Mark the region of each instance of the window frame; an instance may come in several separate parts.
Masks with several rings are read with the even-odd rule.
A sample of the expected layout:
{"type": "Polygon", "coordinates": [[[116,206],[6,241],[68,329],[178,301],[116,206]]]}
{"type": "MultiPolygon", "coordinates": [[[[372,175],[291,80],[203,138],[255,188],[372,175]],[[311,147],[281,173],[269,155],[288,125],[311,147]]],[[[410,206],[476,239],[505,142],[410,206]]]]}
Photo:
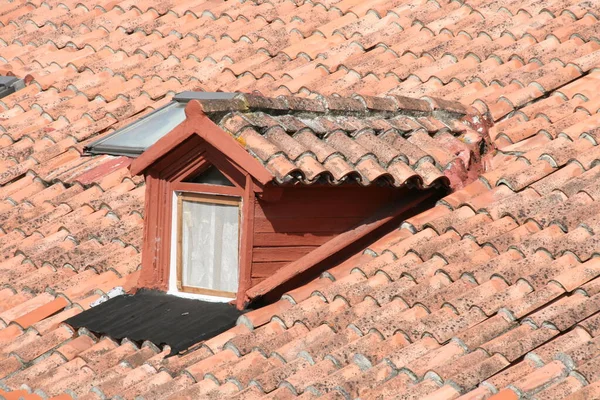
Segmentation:
{"type": "MultiPolygon", "coordinates": [[[[176,191],[177,199],[177,209],[174,215],[177,219],[176,246],[175,245],[176,257],[176,286],[179,291],[183,293],[229,298],[233,300],[236,299],[238,293],[206,288],[200,288],[183,285],[183,262],[182,257],[183,243],[183,201],[190,201],[208,204],[223,204],[236,206],[238,210],[238,250],[237,276],[239,276],[241,267],[242,229],[242,197],[230,194],[219,194],[202,192],[185,190],[176,191]]],[[[185,186],[192,185],[197,186],[200,184],[185,184],[185,186]]],[[[238,282],[238,291],[239,289],[239,280],[238,282]]]]}

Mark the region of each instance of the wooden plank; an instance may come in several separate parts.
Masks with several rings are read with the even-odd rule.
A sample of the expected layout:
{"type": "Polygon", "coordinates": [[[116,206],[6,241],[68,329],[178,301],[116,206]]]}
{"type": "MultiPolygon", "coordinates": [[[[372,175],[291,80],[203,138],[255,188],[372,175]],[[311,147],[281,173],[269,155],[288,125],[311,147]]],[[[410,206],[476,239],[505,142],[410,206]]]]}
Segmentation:
{"type": "Polygon", "coordinates": [[[166,274],[159,272],[159,268],[156,264],[161,254],[162,247],[156,244],[161,242],[156,238],[160,238],[159,209],[159,205],[161,202],[162,193],[160,190],[159,179],[152,175],[145,176],[146,188],[144,207],[145,220],[143,234],[144,240],[142,243],[142,267],[140,277],[138,284],[142,287],[147,287],[154,288],[160,284],[161,288],[166,290],[168,283],[162,282],[163,275],[168,275],[168,265],[166,274]]]}
{"type": "Polygon", "coordinates": [[[181,195],[177,199],[177,228],[176,267],[176,272],[177,280],[176,284],[178,290],[183,290],[182,280],[183,268],[182,252],[183,248],[182,241],[183,243],[183,228],[182,217],[183,199],[181,195]]]}
{"type": "Polygon", "coordinates": [[[200,288],[187,286],[183,286],[182,291],[189,293],[206,295],[211,296],[216,296],[230,298],[235,298],[236,293],[232,292],[222,291],[210,289],[200,288]]]}
{"type": "Polygon", "coordinates": [[[172,193],[169,182],[160,178],[157,193],[157,201],[152,201],[158,215],[157,220],[156,237],[150,240],[156,243],[155,246],[157,252],[153,254],[155,262],[158,277],[162,283],[164,290],[167,290],[170,279],[171,258],[172,246],[176,245],[171,242],[173,232],[172,221],[174,211],[172,193]]]}
{"type": "Polygon", "coordinates": [[[428,198],[433,195],[434,191],[424,191],[418,195],[414,195],[407,199],[401,204],[394,204],[383,208],[377,213],[353,229],[340,234],[321,246],[302,257],[282,268],[272,275],[246,292],[247,298],[251,300],[264,295],[276,288],[317,265],[342,250],[362,239],[377,229],[400,216],[405,212],[421,203],[428,198]]]}
{"type": "Polygon", "coordinates": [[[372,186],[366,187],[356,184],[347,184],[338,186],[334,186],[327,184],[318,184],[309,186],[299,185],[282,186],[284,189],[284,196],[296,197],[298,193],[301,196],[313,197],[315,194],[320,195],[329,192],[334,192],[343,195],[348,195],[352,193],[361,193],[365,194],[368,191],[376,195],[386,196],[393,195],[398,192],[398,189],[385,186],[372,186]]]}
{"type": "Polygon", "coordinates": [[[355,192],[345,195],[343,189],[338,189],[342,192],[326,191],[322,193],[317,193],[313,191],[306,193],[295,191],[293,192],[294,196],[286,195],[276,202],[269,202],[261,200],[257,201],[256,213],[257,217],[282,218],[288,218],[293,215],[298,216],[304,215],[317,216],[341,215],[350,216],[363,216],[371,213],[379,209],[382,204],[386,204],[398,198],[398,193],[381,196],[377,196],[368,188],[363,188],[363,192],[355,192]]]}
{"type": "Polygon", "coordinates": [[[251,287],[253,287],[257,285],[266,279],[261,277],[259,278],[252,278],[251,281],[251,287]]]}
{"type": "Polygon", "coordinates": [[[295,218],[284,218],[269,220],[255,216],[255,232],[303,233],[310,232],[310,233],[333,232],[342,232],[355,226],[365,219],[363,217],[343,217],[321,218],[317,217],[295,218]]]}
{"type": "Polygon", "coordinates": [[[257,218],[279,219],[308,216],[313,217],[329,217],[333,215],[349,217],[363,217],[372,213],[380,208],[383,203],[378,201],[374,201],[369,203],[360,203],[340,202],[322,203],[318,200],[308,203],[299,204],[294,202],[278,204],[277,207],[261,206],[257,206],[255,212],[257,218]]]}
{"type": "Polygon", "coordinates": [[[294,261],[315,249],[315,246],[294,246],[292,247],[254,247],[252,259],[254,262],[294,261]]]}
{"type": "Polygon", "coordinates": [[[184,201],[212,204],[219,204],[224,205],[239,206],[240,200],[238,197],[224,196],[200,193],[187,193],[182,193],[178,196],[184,201]]]}
{"type": "Polygon", "coordinates": [[[239,309],[243,309],[245,298],[245,293],[252,285],[251,281],[252,269],[252,258],[254,243],[254,226],[255,194],[253,190],[254,184],[250,175],[246,175],[246,178],[241,210],[241,228],[239,264],[238,279],[238,290],[236,298],[236,305],[239,309]]]}
{"type": "Polygon", "coordinates": [[[252,278],[265,278],[270,276],[275,273],[280,269],[285,266],[289,264],[289,262],[257,262],[252,264],[252,278]]]}
{"type": "Polygon", "coordinates": [[[295,245],[298,246],[316,246],[324,244],[336,235],[336,232],[308,233],[279,233],[257,232],[254,236],[254,246],[259,247],[275,247],[295,245]]]}
{"type": "Polygon", "coordinates": [[[235,196],[239,197],[243,195],[243,190],[236,187],[232,187],[202,184],[194,183],[182,182],[172,183],[172,187],[174,191],[177,191],[189,193],[203,193],[220,195],[235,196]]]}

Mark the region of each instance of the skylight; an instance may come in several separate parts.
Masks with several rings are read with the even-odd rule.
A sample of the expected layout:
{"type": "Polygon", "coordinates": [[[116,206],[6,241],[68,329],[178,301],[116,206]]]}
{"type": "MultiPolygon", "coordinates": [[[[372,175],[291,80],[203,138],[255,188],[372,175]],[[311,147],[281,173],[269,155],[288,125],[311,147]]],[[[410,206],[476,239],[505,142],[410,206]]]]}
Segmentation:
{"type": "Polygon", "coordinates": [[[168,104],[160,108],[117,131],[89,145],[86,149],[90,154],[99,154],[122,155],[136,157],[186,119],[184,110],[186,104],[173,101],[168,104]]]}
{"type": "Polygon", "coordinates": [[[21,89],[25,86],[23,80],[12,76],[0,76],[0,98],[7,96],[21,89]]]}
{"type": "Polygon", "coordinates": [[[90,144],[85,150],[91,154],[98,154],[121,155],[132,157],[137,157],[157,141],[171,131],[178,125],[185,120],[185,105],[192,99],[204,100],[208,99],[217,100],[228,100],[236,96],[236,93],[187,92],[182,92],[174,97],[172,102],[142,117],[138,120],[90,144]]]}

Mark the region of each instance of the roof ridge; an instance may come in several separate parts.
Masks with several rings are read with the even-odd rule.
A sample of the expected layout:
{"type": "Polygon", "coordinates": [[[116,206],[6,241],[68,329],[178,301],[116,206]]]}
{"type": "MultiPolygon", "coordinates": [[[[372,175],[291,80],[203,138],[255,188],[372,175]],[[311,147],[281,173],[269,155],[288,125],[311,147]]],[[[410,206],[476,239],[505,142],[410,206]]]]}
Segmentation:
{"type": "Polygon", "coordinates": [[[251,94],[240,92],[206,92],[186,91],[175,96],[173,100],[180,101],[197,100],[201,105],[205,114],[236,112],[248,112],[267,111],[272,114],[285,113],[309,113],[329,115],[364,116],[379,116],[383,114],[390,119],[396,116],[422,117],[433,116],[448,119],[460,119],[468,115],[481,115],[475,107],[468,107],[457,101],[452,101],[429,97],[424,97],[420,99],[397,95],[379,96],[373,96],[353,95],[348,97],[336,96],[324,96],[320,95],[315,98],[309,98],[285,95],[280,95],[276,97],[268,97],[257,94],[251,94]]]}

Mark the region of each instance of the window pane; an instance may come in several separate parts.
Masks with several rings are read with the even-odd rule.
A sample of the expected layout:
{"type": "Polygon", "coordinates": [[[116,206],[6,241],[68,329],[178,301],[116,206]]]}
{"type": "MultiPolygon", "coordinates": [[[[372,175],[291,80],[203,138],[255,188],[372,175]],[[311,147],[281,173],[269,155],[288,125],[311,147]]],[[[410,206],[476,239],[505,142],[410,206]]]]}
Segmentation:
{"type": "Polygon", "coordinates": [[[204,184],[208,184],[226,186],[232,187],[234,186],[222,172],[212,165],[198,175],[190,179],[186,179],[185,182],[190,182],[204,184]]]}
{"type": "Polygon", "coordinates": [[[159,109],[152,113],[121,129],[109,136],[91,144],[86,150],[94,154],[135,155],[139,155],[158,140],[168,133],[185,120],[185,103],[171,102],[164,107],[159,109]]]}
{"type": "Polygon", "coordinates": [[[239,230],[238,207],[234,205],[216,204],[183,200],[182,205],[182,248],[182,286],[209,289],[230,292],[236,292],[238,287],[238,252],[239,230]]]}

